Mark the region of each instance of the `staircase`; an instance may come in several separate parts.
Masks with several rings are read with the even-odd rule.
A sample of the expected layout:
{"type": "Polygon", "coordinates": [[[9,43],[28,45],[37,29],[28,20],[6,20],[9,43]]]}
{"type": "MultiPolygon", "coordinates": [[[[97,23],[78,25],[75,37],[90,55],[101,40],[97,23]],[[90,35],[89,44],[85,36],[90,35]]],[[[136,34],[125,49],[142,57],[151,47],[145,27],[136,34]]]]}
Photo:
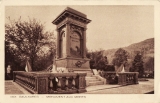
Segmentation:
{"type": "Polygon", "coordinates": [[[103,85],[107,82],[105,82],[105,79],[104,79],[98,75],[94,75],[91,69],[76,69],[78,70],[74,70],[74,72],[79,73],[87,73],[87,75],[85,79],[86,79],[86,86],[92,86],[99,85],[103,85]]]}

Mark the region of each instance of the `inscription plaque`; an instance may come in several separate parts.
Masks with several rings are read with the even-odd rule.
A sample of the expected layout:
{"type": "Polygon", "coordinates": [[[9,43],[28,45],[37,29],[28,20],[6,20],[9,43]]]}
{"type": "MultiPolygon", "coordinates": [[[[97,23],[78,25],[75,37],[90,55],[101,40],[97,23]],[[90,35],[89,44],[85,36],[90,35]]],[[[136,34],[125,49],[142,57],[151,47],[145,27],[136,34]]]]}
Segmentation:
{"type": "Polygon", "coordinates": [[[81,55],[81,47],[80,34],[79,36],[78,32],[72,32],[71,37],[70,35],[71,39],[71,44],[70,51],[72,56],[76,57],[80,57],[81,55]]]}

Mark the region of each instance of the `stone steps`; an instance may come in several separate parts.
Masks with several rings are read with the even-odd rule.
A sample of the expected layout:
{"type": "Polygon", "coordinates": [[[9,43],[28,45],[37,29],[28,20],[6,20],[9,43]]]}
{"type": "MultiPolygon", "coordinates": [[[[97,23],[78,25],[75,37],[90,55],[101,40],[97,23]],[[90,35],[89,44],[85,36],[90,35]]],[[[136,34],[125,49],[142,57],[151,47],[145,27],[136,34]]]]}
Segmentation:
{"type": "Polygon", "coordinates": [[[104,82],[100,80],[95,76],[94,75],[92,76],[86,76],[85,80],[86,79],[87,86],[92,86],[99,85],[103,85],[104,83],[104,82]]]}
{"type": "Polygon", "coordinates": [[[92,73],[93,75],[92,71],[75,71],[73,72],[80,73],[92,73]]]}
{"type": "MultiPolygon", "coordinates": [[[[87,76],[90,76],[88,77],[93,76],[93,73],[91,72],[87,72],[87,76]]],[[[76,73],[85,73],[81,71],[80,71],[76,71],[76,73]]]]}
{"type": "Polygon", "coordinates": [[[91,82],[98,81],[100,80],[96,79],[92,78],[94,79],[89,79],[87,80],[86,78],[86,81],[91,82]]]}
{"type": "Polygon", "coordinates": [[[86,76],[86,79],[97,79],[94,75],[92,76],[86,76]]]}
{"type": "Polygon", "coordinates": [[[103,81],[93,81],[88,83],[90,84],[87,86],[92,86],[99,85],[103,85],[104,84],[103,81]]]}
{"type": "Polygon", "coordinates": [[[94,75],[92,74],[94,73],[87,73],[87,77],[88,75],[89,77],[94,75]]]}
{"type": "Polygon", "coordinates": [[[74,72],[79,73],[87,73],[86,78],[85,76],[86,82],[86,86],[92,86],[99,85],[103,85],[104,83],[104,82],[97,78],[93,73],[91,69],[76,69],[78,70],[74,70],[74,72]]]}

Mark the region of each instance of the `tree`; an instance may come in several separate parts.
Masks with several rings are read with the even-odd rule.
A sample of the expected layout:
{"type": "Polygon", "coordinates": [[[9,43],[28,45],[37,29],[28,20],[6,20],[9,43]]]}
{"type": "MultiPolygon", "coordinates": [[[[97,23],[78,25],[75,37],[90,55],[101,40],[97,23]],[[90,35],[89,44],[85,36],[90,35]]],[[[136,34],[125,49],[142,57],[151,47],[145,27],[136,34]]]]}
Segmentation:
{"type": "MultiPolygon", "coordinates": [[[[24,67],[26,60],[26,58],[29,58],[33,71],[37,71],[38,69],[36,63],[37,65],[39,61],[44,55],[49,55],[53,54],[54,56],[55,48],[55,39],[53,33],[54,32],[46,32],[45,33],[43,24],[35,19],[30,19],[27,21],[21,21],[21,19],[14,21],[9,19],[9,23],[7,24],[5,24],[5,54],[6,58],[10,57],[10,56],[14,58],[14,60],[9,60],[5,62],[9,62],[20,63],[19,65],[20,67],[24,67]],[[46,48],[48,49],[43,49],[46,48]]],[[[44,57],[47,58],[47,56],[44,57]]]]}
{"type": "Polygon", "coordinates": [[[131,72],[139,72],[139,77],[142,77],[144,72],[143,62],[141,53],[137,53],[137,55],[136,55],[132,64],[132,67],[131,72]]]}
{"type": "Polygon", "coordinates": [[[115,70],[117,73],[122,71],[123,67],[124,67],[128,60],[127,61],[128,56],[128,52],[121,48],[120,48],[115,52],[114,57],[112,61],[112,64],[115,66],[115,70]]]}
{"type": "Polygon", "coordinates": [[[120,67],[120,66],[125,64],[127,62],[128,52],[121,48],[120,48],[115,52],[114,56],[113,61],[112,60],[113,65],[120,67]]]}
{"type": "Polygon", "coordinates": [[[147,70],[148,71],[154,71],[154,57],[148,57],[145,63],[144,62],[144,66],[147,70]]]}
{"type": "Polygon", "coordinates": [[[91,69],[104,70],[105,69],[107,64],[108,64],[108,60],[106,56],[103,56],[103,50],[99,50],[101,51],[96,51],[88,53],[87,52],[87,57],[91,59],[90,62],[90,67],[91,69]]]}

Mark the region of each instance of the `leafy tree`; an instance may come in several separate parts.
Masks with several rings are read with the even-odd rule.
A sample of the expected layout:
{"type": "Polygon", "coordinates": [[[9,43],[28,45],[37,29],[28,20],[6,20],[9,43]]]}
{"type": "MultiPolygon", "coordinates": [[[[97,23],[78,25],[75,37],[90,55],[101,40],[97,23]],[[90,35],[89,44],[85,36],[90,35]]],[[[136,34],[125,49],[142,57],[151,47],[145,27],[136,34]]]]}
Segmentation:
{"type": "Polygon", "coordinates": [[[145,68],[149,71],[154,71],[154,57],[148,57],[146,62],[144,64],[145,68]]]}
{"type": "Polygon", "coordinates": [[[101,51],[90,52],[92,53],[87,53],[87,57],[91,59],[90,62],[90,68],[93,69],[104,70],[105,69],[107,64],[108,64],[108,60],[106,56],[103,56],[103,50],[99,50],[101,51]]]}
{"type": "Polygon", "coordinates": [[[127,63],[128,52],[121,48],[120,48],[115,52],[114,57],[112,62],[113,64],[114,65],[118,67],[120,67],[120,66],[125,64],[126,63],[127,63]]]}
{"type": "Polygon", "coordinates": [[[141,53],[137,53],[137,55],[136,55],[132,64],[132,67],[130,71],[133,72],[139,72],[139,77],[142,77],[144,72],[143,61],[141,53]]]}
{"type": "MultiPolygon", "coordinates": [[[[55,40],[54,36],[52,32],[46,32],[45,33],[43,24],[35,19],[30,19],[27,21],[21,21],[21,19],[20,19],[16,21],[14,19],[14,21],[9,19],[9,23],[7,24],[5,24],[5,51],[6,65],[10,62],[12,62],[12,64],[19,63],[19,67],[23,67],[24,68],[26,60],[26,58],[29,58],[33,71],[36,71],[40,69],[37,67],[39,63],[45,60],[44,58],[46,58],[50,55],[54,55],[55,53],[55,40]],[[12,56],[12,60],[11,60],[7,58],[11,58],[12,56]]],[[[45,69],[44,67],[43,69],[45,69]]]]}

